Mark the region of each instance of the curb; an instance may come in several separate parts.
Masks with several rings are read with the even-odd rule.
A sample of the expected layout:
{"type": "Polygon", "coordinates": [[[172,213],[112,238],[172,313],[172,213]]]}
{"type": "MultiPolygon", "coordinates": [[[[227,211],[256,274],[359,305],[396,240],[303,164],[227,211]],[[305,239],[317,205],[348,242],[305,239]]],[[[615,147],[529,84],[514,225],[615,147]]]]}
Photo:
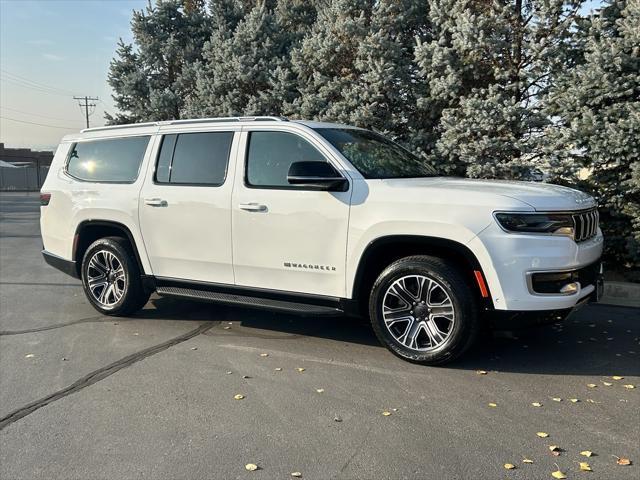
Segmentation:
{"type": "Polygon", "coordinates": [[[640,308],[640,283],[619,282],[613,281],[605,281],[603,296],[598,303],[629,307],[635,307],[640,308]]]}

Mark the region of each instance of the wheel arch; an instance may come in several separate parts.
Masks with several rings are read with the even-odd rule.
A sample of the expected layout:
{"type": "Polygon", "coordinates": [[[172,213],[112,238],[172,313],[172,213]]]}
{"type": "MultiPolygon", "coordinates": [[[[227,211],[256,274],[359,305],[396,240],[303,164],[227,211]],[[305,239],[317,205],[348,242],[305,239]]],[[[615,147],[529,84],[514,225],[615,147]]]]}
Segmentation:
{"type": "Polygon", "coordinates": [[[465,279],[477,295],[478,305],[483,309],[492,309],[493,305],[483,269],[475,254],[464,244],[449,239],[436,237],[416,235],[389,235],[377,238],[369,243],[360,257],[353,279],[351,297],[361,308],[366,305],[367,293],[383,269],[394,261],[404,257],[419,254],[430,255],[451,261],[462,271],[465,279]],[[487,297],[483,296],[474,272],[479,271],[485,285],[487,297]]]}
{"type": "Polygon", "coordinates": [[[133,252],[136,261],[141,273],[144,275],[145,270],[137,243],[130,229],[125,225],[116,221],[104,220],[86,220],[79,223],[74,234],[72,257],[75,262],[77,273],[81,276],[82,261],[85,253],[89,246],[97,239],[112,236],[118,236],[127,239],[133,252]]]}

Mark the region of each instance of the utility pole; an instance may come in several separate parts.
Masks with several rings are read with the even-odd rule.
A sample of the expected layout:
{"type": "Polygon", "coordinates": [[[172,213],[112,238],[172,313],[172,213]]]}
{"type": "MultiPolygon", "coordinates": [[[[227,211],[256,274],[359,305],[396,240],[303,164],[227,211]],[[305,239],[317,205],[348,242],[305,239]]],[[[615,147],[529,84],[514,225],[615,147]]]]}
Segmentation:
{"type": "Polygon", "coordinates": [[[89,128],[89,107],[94,107],[97,105],[94,103],[88,103],[91,101],[97,101],[100,99],[97,97],[90,97],[86,96],[82,97],[78,97],[74,96],[73,98],[76,100],[79,100],[79,105],[80,107],[84,107],[85,111],[86,121],[86,128],[89,128]],[[81,102],[84,100],[84,103],[81,102]]]}

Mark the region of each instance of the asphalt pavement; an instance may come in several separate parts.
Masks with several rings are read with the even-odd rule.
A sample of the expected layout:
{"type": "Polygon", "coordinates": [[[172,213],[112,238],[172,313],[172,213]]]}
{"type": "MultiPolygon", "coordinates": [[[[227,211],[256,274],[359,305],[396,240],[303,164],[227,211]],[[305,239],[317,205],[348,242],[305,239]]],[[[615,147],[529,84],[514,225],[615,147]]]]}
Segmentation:
{"type": "Polygon", "coordinates": [[[85,299],[79,282],[45,265],[40,253],[37,195],[0,193],[0,479],[288,479],[294,471],[309,479],[545,479],[558,469],[570,479],[640,479],[640,309],[599,305],[584,307],[561,325],[487,335],[462,360],[444,367],[426,367],[405,363],[380,346],[368,324],[353,319],[304,317],[155,297],[136,317],[114,318],[98,315],[85,299]],[[579,462],[587,462],[593,471],[581,473],[579,462]],[[630,459],[631,465],[617,465],[618,458],[630,459]],[[256,472],[244,469],[249,462],[258,466],[256,472]],[[558,446],[557,456],[548,447],[558,446]]]}

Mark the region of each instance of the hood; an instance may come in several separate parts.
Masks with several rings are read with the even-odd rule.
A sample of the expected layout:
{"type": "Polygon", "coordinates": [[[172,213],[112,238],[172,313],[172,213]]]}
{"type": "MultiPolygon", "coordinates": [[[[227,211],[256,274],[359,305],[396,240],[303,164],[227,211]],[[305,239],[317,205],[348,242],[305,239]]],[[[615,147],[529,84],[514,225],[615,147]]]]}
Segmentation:
{"type": "Polygon", "coordinates": [[[495,195],[525,203],[537,211],[572,211],[585,209],[597,206],[595,200],[587,194],[577,190],[562,186],[544,183],[515,181],[466,179],[445,177],[429,177],[427,178],[385,180],[390,187],[427,188],[431,189],[446,190],[452,193],[458,191],[460,197],[464,198],[464,194],[474,194],[470,197],[484,194],[491,196],[495,195]]]}

